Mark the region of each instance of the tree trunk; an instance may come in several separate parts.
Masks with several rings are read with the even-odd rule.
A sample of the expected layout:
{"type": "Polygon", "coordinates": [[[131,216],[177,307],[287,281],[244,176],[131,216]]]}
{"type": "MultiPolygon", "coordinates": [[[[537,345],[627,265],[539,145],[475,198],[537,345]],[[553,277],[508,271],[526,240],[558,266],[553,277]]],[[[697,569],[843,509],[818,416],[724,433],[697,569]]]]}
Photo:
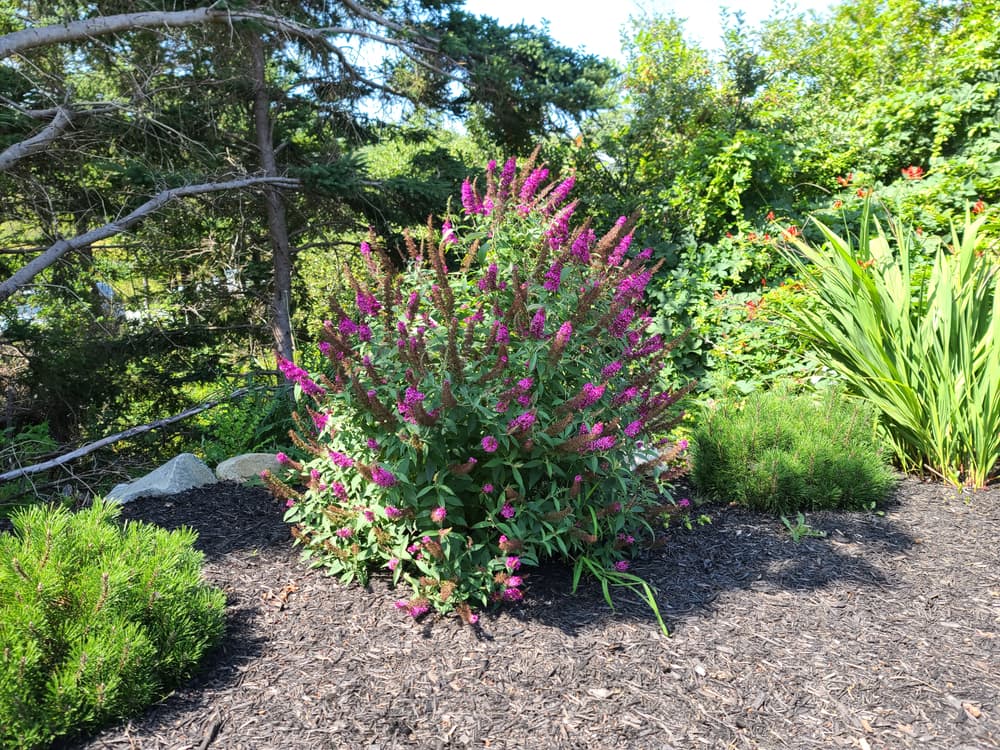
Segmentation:
{"type": "MultiPolygon", "coordinates": [[[[290,317],[292,254],[287,225],[284,201],[280,192],[271,186],[264,186],[264,193],[268,227],[272,251],[273,284],[271,327],[277,353],[291,360],[293,352],[293,342],[290,317]]],[[[248,38],[252,59],[253,82],[254,86],[253,115],[256,140],[259,152],[262,171],[266,177],[278,177],[270,114],[270,100],[267,90],[264,43],[259,36],[253,35],[248,38]]]]}

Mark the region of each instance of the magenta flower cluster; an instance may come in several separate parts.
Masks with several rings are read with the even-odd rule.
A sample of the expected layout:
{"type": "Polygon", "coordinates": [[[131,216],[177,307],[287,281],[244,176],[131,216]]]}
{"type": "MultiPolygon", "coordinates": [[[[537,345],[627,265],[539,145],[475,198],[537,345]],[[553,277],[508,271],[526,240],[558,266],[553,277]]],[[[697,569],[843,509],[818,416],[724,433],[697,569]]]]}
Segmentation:
{"type": "Polygon", "coordinates": [[[371,471],[372,481],[379,486],[386,488],[394,486],[398,480],[392,472],[380,466],[374,466],[371,471]]]}
{"type": "Polygon", "coordinates": [[[537,420],[536,414],[530,412],[524,412],[510,421],[507,426],[508,432],[527,432],[532,428],[537,420]]]}
{"type": "Polygon", "coordinates": [[[279,356],[278,359],[278,366],[280,371],[287,380],[297,383],[305,394],[314,397],[320,398],[326,395],[326,390],[314,382],[306,371],[296,365],[291,361],[279,356]]]}

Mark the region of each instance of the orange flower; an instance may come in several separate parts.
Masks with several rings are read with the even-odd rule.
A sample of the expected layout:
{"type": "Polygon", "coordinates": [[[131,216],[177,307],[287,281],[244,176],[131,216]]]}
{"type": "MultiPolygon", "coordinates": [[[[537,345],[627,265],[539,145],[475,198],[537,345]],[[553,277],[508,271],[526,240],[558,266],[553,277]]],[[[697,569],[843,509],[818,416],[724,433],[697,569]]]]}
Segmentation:
{"type": "Polygon", "coordinates": [[[972,207],[972,212],[975,216],[981,213],[986,210],[986,205],[982,199],[978,199],[972,207]]]}
{"type": "Polygon", "coordinates": [[[910,166],[901,170],[903,177],[909,180],[920,180],[924,175],[924,171],[922,167],[918,166],[910,166]]]}
{"type": "Polygon", "coordinates": [[[833,202],[833,208],[837,209],[842,207],[843,205],[843,201],[839,199],[838,199],[833,202]]]}
{"type": "Polygon", "coordinates": [[[798,236],[802,233],[796,225],[791,225],[784,231],[782,236],[787,239],[798,236]]]}
{"type": "Polygon", "coordinates": [[[846,177],[840,176],[836,177],[837,184],[842,187],[845,187],[850,184],[853,180],[853,173],[848,173],[846,177]]]}
{"type": "Polygon", "coordinates": [[[774,221],[775,217],[775,215],[773,211],[769,211],[766,215],[766,220],[769,221],[774,221]]]}

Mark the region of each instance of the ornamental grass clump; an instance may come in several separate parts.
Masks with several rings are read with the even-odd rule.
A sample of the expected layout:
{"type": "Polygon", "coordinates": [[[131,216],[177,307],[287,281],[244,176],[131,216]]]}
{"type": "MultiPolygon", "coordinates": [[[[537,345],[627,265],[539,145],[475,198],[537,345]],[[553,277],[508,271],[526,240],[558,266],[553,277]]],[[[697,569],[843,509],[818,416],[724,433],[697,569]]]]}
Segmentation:
{"type": "Polygon", "coordinates": [[[1000,278],[996,250],[986,250],[980,230],[987,216],[972,221],[967,215],[961,238],[953,229],[950,247],[939,248],[928,270],[917,252],[914,234],[893,221],[888,234],[872,215],[870,199],[865,204],[856,239],[840,237],[826,225],[816,222],[826,242],[818,249],[794,237],[785,253],[818,303],[789,314],[799,333],[816,347],[826,364],[838,372],[851,390],[869,400],[879,412],[903,470],[926,470],[957,486],[983,487],[994,475],[1000,455],[1000,278]]]}
{"type": "Polygon", "coordinates": [[[692,436],[692,479],[700,494],[710,499],[731,502],[778,515],[827,509],[866,509],[885,500],[894,485],[894,474],[883,456],[882,445],[875,431],[876,415],[871,405],[832,389],[816,394],[792,392],[783,387],[750,395],[745,401],[729,400],[706,410],[692,436]]]}
{"type": "Polygon", "coordinates": [[[646,265],[650,252],[631,252],[631,221],[623,218],[600,239],[587,222],[573,226],[572,179],[546,185],[544,168],[520,170],[512,159],[498,172],[491,163],[484,191],[466,181],[462,191],[463,212],[445,222],[436,242],[408,243],[410,261],[398,271],[381,250],[365,242],[361,247],[364,275],[344,270],[355,294],[351,310],[335,304],[319,345],[329,361],[328,375],[306,373],[291,362],[281,361],[282,372],[296,383],[307,409],[294,440],[305,457],[301,462],[282,455],[292,479],[265,478],[288,505],[286,518],[306,556],[344,581],[365,581],[373,570],[384,570],[413,589],[397,606],[415,618],[429,610],[455,611],[467,622],[475,622],[474,607],[523,598],[525,572],[547,557],[573,563],[576,581],[584,572],[597,576],[607,596],[611,583],[634,587],[657,610],[650,588],[627,570],[635,548],[652,533],[650,521],[667,503],[657,470],[677,450],[660,441],[676,420],[672,405],[681,394],[662,391],[656,381],[670,343],[646,331],[651,321],[641,304],[653,270],[646,265]],[[635,468],[637,441],[663,448],[657,457],[635,468]]]}
{"type": "Polygon", "coordinates": [[[7,748],[47,748],[58,737],[77,734],[138,713],[189,676],[208,648],[218,640],[224,628],[224,593],[205,584],[201,575],[202,555],[193,548],[194,532],[186,529],[169,531],[141,523],[117,524],[118,506],[97,501],[89,508],[74,514],[63,508],[29,507],[13,514],[13,533],[0,533],[0,746],[7,748]]]}

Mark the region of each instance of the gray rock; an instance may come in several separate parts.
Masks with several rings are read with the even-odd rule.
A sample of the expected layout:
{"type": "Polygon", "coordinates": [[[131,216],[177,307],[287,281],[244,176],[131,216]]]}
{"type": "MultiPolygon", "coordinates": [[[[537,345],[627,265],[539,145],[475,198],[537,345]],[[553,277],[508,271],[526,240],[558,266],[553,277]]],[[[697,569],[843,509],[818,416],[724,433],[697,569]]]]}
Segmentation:
{"type": "Polygon", "coordinates": [[[162,466],[143,477],[128,483],[119,484],[108,493],[105,498],[108,502],[126,503],[140,497],[158,497],[177,493],[217,482],[215,475],[205,464],[192,454],[186,453],[177,456],[162,466]]]}
{"type": "Polygon", "coordinates": [[[278,473],[282,468],[276,458],[274,453],[247,453],[230,458],[218,464],[215,470],[216,477],[221,481],[235,481],[243,483],[257,479],[262,471],[267,470],[273,473],[278,473]]]}

